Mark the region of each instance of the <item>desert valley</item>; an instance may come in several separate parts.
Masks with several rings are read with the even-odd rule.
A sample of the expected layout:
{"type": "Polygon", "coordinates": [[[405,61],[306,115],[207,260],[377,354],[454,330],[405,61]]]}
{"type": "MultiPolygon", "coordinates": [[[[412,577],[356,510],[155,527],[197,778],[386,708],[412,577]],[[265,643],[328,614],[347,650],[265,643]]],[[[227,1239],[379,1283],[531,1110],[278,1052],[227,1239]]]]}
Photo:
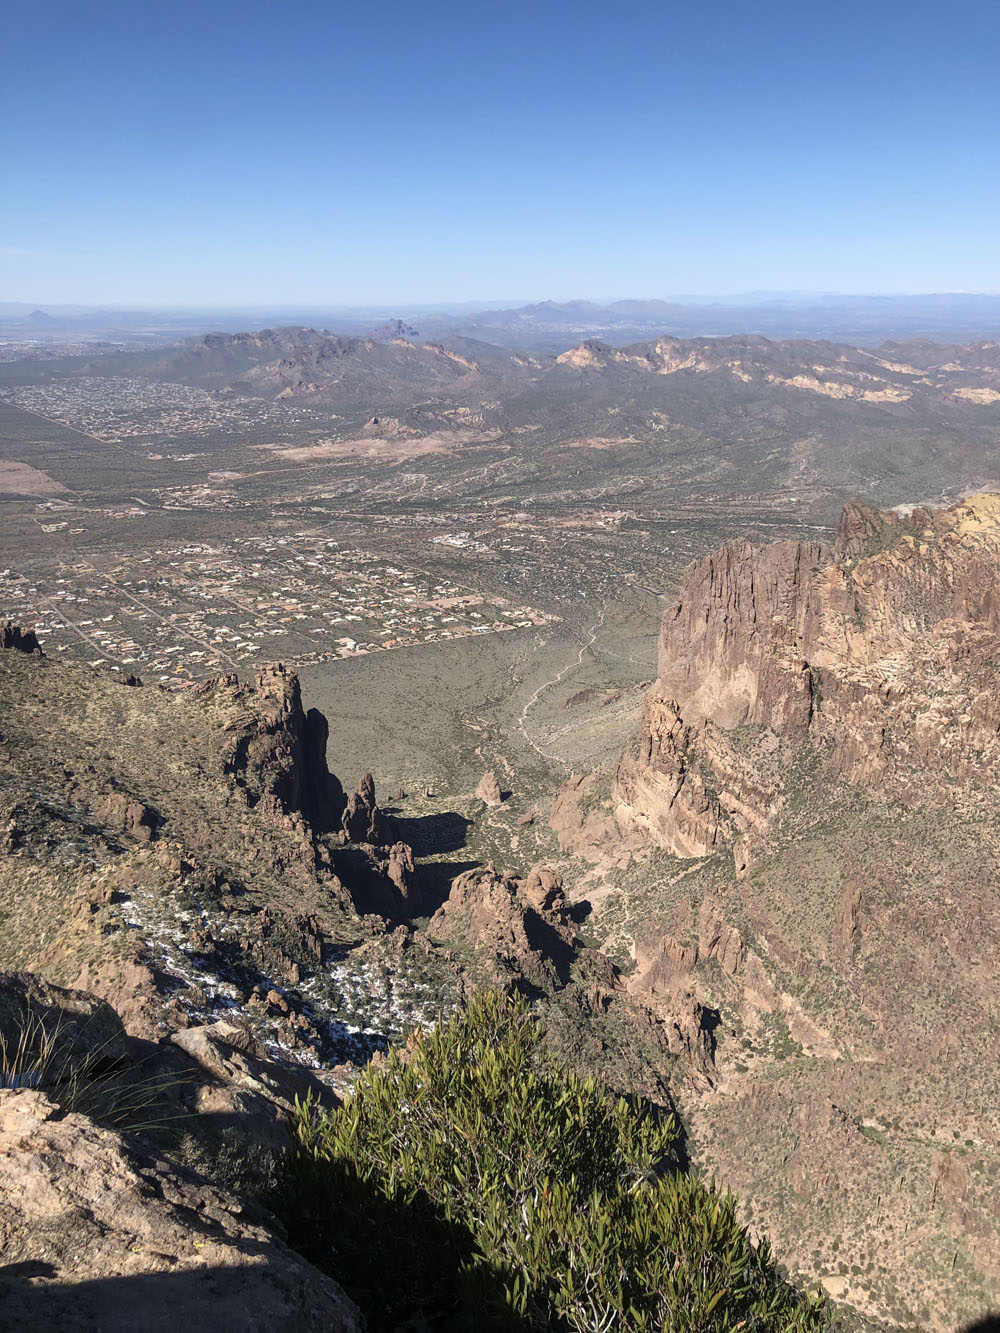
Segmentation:
{"type": "MultiPolygon", "coordinates": [[[[523,997],[562,1068],[674,1118],[677,1169],[732,1190],[741,1235],[770,1238],[783,1292],[822,1294],[825,1321],[746,1326],[958,1332],[1000,1303],[1000,1139],[996,1001],[1000,731],[1000,346],[995,341],[847,343],[741,335],[512,349],[447,331],[431,343],[404,321],[364,336],[291,326],[138,345],[43,346],[12,330],[1,363],[0,887],[5,1150],[0,1155],[1,1295],[18,1326],[93,1328],[116,1281],[126,1329],[152,1291],[172,1320],[212,1309],[226,1327],[345,1327],[403,1327],[401,1305],[381,1324],[363,1284],[275,1218],[274,1170],[303,1099],[348,1108],[362,1081],[488,991],[523,997]],[[133,1204],[110,1204],[96,1183],[103,1170],[133,1204]],[[58,1047],[61,1077],[22,1049],[58,1047]]],[[[466,1327],[427,1302],[412,1327],[466,1327]]]]}

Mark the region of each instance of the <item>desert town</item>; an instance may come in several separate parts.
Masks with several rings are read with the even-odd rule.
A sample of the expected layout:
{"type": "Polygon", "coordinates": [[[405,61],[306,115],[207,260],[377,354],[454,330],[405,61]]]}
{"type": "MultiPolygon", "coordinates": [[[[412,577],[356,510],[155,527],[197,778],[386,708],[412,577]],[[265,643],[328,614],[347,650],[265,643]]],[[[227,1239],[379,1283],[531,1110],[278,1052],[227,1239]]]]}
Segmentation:
{"type": "Polygon", "coordinates": [[[546,613],[397,567],[373,554],[314,534],[236,538],[224,548],[202,543],[137,556],[70,558],[55,577],[36,578],[15,568],[0,568],[0,599],[9,614],[44,637],[49,653],[134,674],[143,671],[151,681],[181,686],[218,671],[278,658],[301,665],[424,643],[541,625],[554,619],[546,613]]]}

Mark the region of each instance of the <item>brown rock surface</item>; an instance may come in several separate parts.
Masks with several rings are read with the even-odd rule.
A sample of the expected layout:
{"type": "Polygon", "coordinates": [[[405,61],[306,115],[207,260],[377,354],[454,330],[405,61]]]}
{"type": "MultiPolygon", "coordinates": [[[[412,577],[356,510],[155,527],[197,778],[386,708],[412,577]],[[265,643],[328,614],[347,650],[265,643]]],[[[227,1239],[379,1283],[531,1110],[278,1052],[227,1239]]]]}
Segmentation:
{"type": "Polygon", "coordinates": [[[176,1070],[185,1083],[185,1099],[198,1116],[219,1117],[218,1124],[239,1122],[239,1133],[246,1142],[280,1152],[288,1143],[286,1127],[297,1097],[303,1099],[310,1094],[322,1104],[329,1104],[332,1099],[325,1085],[304,1068],[280,1065],[268,1058],[265,1050],[246,1025],[224,1019],[209,1024],[188,1028],[172,1034],[171,1043],[197,1067],[193,1070],[179,1063],[176,1070]]]}
{"type": "Polygon", "coordinates": [[[652,1007],[677,1004],[684,995],[719,1012],[713,1091],[693,1098],[679,1091],[700,1164],[734,1189],[788,1260],[882,1327],[914,1326],[947,1333],[995,1304],[1000,1284],[1000,1233],[994,1181],[1000,1164],[997,1124],[1000,1010],[995,982],[1000,937],[1000,496],[987,493],[940,510],[880,511],[848,504],[833,545],[783,542],[757,549],[739,540],[690,567],[677,604],[663,619],[658,680],[650,693],[640,735],[619,762],[613,785],[618,825],[646,846],[610,896],[611,922],[637,962],[628,988],[652,1007]]]}
{"type": "Polygon", "coordinates": [[[502,805],[502,795],[498,780],[493,770],[488,770],[483,776],[476,788],[475,794],[487,807],[496,807],[502,805]]]}
{"type": "Polygon", "coordinates": [[[827,772],[865,786],[887,788],[904,799],[926,801],[927,784],[916,790],[912,772],[917,766],[962,784],[996,780],[1000,763],[1000,496],[984,493],[945,510],[882,513],[857,504],[846,506],[834,546],[784,542],[759,549],[738,540],[689,567],[677,605],[664,618],[660,640],[658,680],[648,699],[641,735],[619,762],[614,784],[618,820],[680,856],[702,856],[740,834],[767,829],[782,802],[782,753],[807,743],[824,751],[827,772]]]}
{"type": "MultiPolygon", "coordinates": [[[[566,919],[559,883],[533,870],[524,882],[510,873],[499,872],[491,865],[466,871],[454,879],[448,897],[429,922],[427,932],[431,939],[446,940],[455,938],[470,944],[483,953],[514,962],[519,973],[535,984],[548,988],[566,983],[576,935],[566,919]]],[[[607,985],[614,985],[611,967],[607,964],[607,985]]]]}
{"type": "Polygon", "coordinates": [[[557,870],[543,863],[533,866],[523,878],[496,870],[492,863],[456,876],[448,898],[428,923],[427,935],[433,942],[474,946],[477,960],[472,979],[489,985],[525,983],[547,998],[559,994],[563,1008],[576,1018],[568,1032],[561,1024],[550,1033],[559,1050],[572,1062],[600,1068],[602,1078],[612,1086],[641,1090],[661,1101],[670,1100],[661,1073],[679,1059],[678,1077],[706,1085],[712,1058],[712,1014],[688,993],[657,997],[625,985],[612,961],[602,952],[584,944],[574,929],[572,908],[557,870]]]}
{"type": "Polygon", "coordinates": [[[287,826],[303,819],[315,832],[324,832],[338,826],[345,802],[340,782],[327,770],[326,753],[328,725],[324,716],[316,710],[303,711],[298,676],[279,663],[260,669],[252,696],[241,691],[234,676],[219,677],[215,686],[248,706],[236,712],[225,725],[231,737],[222,757],[225,771],[232,775],[256,809],[287,826]]]}
{"type": "MultiPolygon", "coordinates": [[[[116,676],[15,651],[0,653],[0,701],[4,743],[0,748],[0,969],[37,971],[53,982],[88,987],[116,1006],[132,1036],[152,1041],[240,1008],[264,1040],[307,1061],[360,1057],[369,1042],[322,1021],[324,1004],[340,1004],[340,979],[319,965],[327,948],[349,940],[348,950],[381,930],[381,922],[412,918],[413,857],[376,804],[373,782],[363,779],[354,798],[357,842],[342,827],[347,800],[325,764],[326,720],[303,709],[297,678],[282,667],[265,668],[250,685],[229,674],[188,691],[122,688],[116,676]],[[250,1001],[277,986],[284,996],[285,1010],[250,1001]]],[[[429,972],[448,988],[454,985],[451,964],[431,960],[429,972]]],[[[387,995],[377,996],[381,1012],[371,1029],[395,1022],[387,995]]],[[[349,967],[342,947],[336,970],[349,967]]]]}
{"type": "Polygon", "coordinates": [[[367,843],[378,843],[384,840],[387,829],[385,816],[377,805],[374,780],[371,773],[365,773],[360,780],[357,791],[348,797],[342,816],[342,827],[347,838],[351,841],[367,843]]]}
{"type": "Polygon", "coordinates": [[[111,1005],[129,1035],[156,1041],[162,1032],[162,1000],[158,993],[156,978],[151,968],[142,962],[111,958],[93,965],[86,963],[72,980],[73,990],[92,992],[111,1005]]]}
{"type": "Polygon", "coordinates": [[[120,829],[139,841],[147,842],[153,838],[156,821],[156,813],[140,801],[122,792],[110,792],[100,803],[100,813],[111,826],[120,829]]]}
{"type": "Polygon", "coordinates": [[[549,822],[551,829],[557,834],[559,851],[582,856],[592,856],[594,847],[616,833],[615,821],[599,805],[597,793],[597,778],[595,774],[582,775],[572,774],[557,792],[551,804],[549,822]]]}
{"type": "Polygon", "coordinates": [[[407,844],[400,842],[391,846],[389,850],[386,872],[388,878],[396,887],[404,899],[408,898],[412,890],[412,880],[415,870],[415,866],[412,848],[407,844]]]}
{"type": "Polygon", "coordinates": [[[75,1113],[64,1115],[39,1091],[0,1091],[0,1243],[5,1263],[0,1275],[0,1300],[5,1328],[58,1329],[63,1333],[125,1333],[140,1328],[155,1333],[211,1328],[226,1333],[314,1330],[318,1333],[353,1333],[363,1327],[356,1309],[340,1288],[286,1247],[272,1229],[268,1217],[187,1171],[160,1161],[127,1138],[75,1113]]]}

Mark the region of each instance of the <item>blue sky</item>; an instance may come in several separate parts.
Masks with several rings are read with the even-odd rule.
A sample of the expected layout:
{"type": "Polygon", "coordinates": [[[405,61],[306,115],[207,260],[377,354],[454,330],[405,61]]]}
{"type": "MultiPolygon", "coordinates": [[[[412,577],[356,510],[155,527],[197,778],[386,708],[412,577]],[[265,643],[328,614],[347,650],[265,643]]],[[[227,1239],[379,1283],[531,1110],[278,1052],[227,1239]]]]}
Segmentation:
{"type": "Polygon", "coordinates": [[[8,0],[0,29],[1,299],[176,305],[326,304],[718,294],[755,290],[892,291],[1000,291],[1000,7],[995,0],[782,2],[522,3],[271,0],[8,0]]]}

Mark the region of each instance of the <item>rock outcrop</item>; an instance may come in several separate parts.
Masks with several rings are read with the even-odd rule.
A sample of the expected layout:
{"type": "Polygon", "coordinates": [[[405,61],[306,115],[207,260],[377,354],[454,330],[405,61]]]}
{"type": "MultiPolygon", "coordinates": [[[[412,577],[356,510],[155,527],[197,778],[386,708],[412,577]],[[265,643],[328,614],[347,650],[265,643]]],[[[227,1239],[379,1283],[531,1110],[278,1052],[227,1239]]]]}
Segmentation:
{"type": "Polygon", "coordinates": [[[347,798],[341,821],[343,832],[349,841],[368,843],[379,843],[384,841],[388,826],[387,820],[378,806],[376,800],[374,779],[370,772],[361,777],[357,790],[347,798]]]}
{"type": "Polygon", "coordinates": [[[238,1125],[241,1140],[272,1152],[281,1152],[288,1144],[287,1125],[293,1113],[295,1100],[310,1096],[320,1104],[331,1105],[335,1100],[327,1088],[312,1072],[300,1066],[278,1064],[269,1058],[263,1045],[254,1035],[247,1024],[223,1018],[211,1023],[184,1029],[171,1035],[171,1045],[186,1058],[170,1064],[183,1084],[184,1100],[196,1117],[208,1118],[189,1122],[204,1127],[209,1138],[214,1124],[222,1128],[238,1125]]]}
{"type": "Polygon", "coordinates": [[[107,794],[99,803],[100,813],[106,823],[121,830],[138,841],[147,842],[153,838],[157,820],[155,812],[140,801],[122,792],[115,791],[107,794]]]}
{"type": "Polygon", "coordinates": [[[672,994],[686,990],[691,985],[691,975],[698,963],[713,959],[718,962],[724,974],[731,977],[739,973],[745,960],[746,952],[740,932],[726,923],[720,907],[710,896],[701,905],[697,921],[697,936],[683,943],[671,934],[664,934],[650,946],[638,941],[636,953],[637,971],[628,984],[635,993],[672,994]]]}
{"type": "Polygon", "coordinates": [[[689,567],[677,605],[664,617],[659,648],[659,674],[647,704],[641,733],[617,766],[613,787],[620,827],[637,830],[679,856],[700,856],[721,845],[766,830],[781,804],[789,760],[808,743],[821,757],[829,774],[916,802],[934,795],[927,772],[951,782],[993,781],[1000,766],[1000,495],[982,494],[944,510],[878,511],[855,503],[845,508],[834,546],[784,542],[759,549],[738,540],[689,567]]]}
{"type": "Polygon", "coordinates": [[[395,885],[404,900],[408,899],[412,891],[415,868],[412,848],[407,844],[399,842],[389,847],[386,868],[387,878],[395,885]]]}
{"type": "Polygon", "coordinates": [[[691,566],[662,628],[658,680],[650,693],[640,734],[619,762],[613,781],[616,821],[629,835],[689,861],[681,868],[658,856],[638,863],[622,936],[637,965],[627,984],[635,997],[665,1013],[688,998],[719,1013],[714,1071],[718,1095],[688,1100],[683,1109],[702,1160],[722,1182],[753,1201],[755,1216],[801,1269],[809,1266],[832,1292],[879,1325],[913,1324],[947,1333],[991,1299],[1000,1270],[994,1185],[1000,899],[997,790],[1000,777],[1000,495],[980,494],[945,509],[882,512],[848,504],[832,544],[782,542],[759,549],[739,540],[691,566]],[[953,1245],[950,1260],[940,1256],[945,1234],[953,1245]]]}
{"type": "Polygon", "coordinates": [[[476,797],[489,807],[498,807],[504,802],[498,780],[493,770],[488,770],[481,779],[475,790],[476,797]]]}
{"type": "MultiPolygon", "coordinates": [[[[492,864],[470,870],[455,877],[448,897],[428,923],[427,932],[430,939],[471,944],[483,957],[497,960],[498,977],[513,970],[541,989],[557,988],[567,982],[577,942],[558,877],[545,867],[534,867],[523,880],[510,873],[498,871],[492,864]]],[[[604,983],[610,988],[614,986],[614,970],[604,955],[596,955],[605,969],[604,983]]]]}
{"type": "MultiPolygon", "coordinates": [[[[305,710],[296,676],[281,666],[268,667],[246,684],[230,673],[184,691],[122,688],[117,675],[13,651],[0,653],[0,709],[4,743],[0,748],[0,970],[35,970],[54,982],[88,988],[115,1006],[132,1038],[159,1043],[169,1033],[240,1013],[266,1047],[308,1064],[357,1056],[372,1042],[324,1018],[343,1003],[344,940],[354,945],[440,905],[439,892],[418,903],[413,896],[423,876],[394,823],[378,808],[373,780],[366,774],[350,801],[326,765],[327,723],[318,712],[305,710]]],[[[356,1024],[378,1030],[397,1021],[386,989],[377,1023],[356,1024]]],[[[451,963],[432,961],[429,972],[446,987],[454,987],[451,963]]]]}
{"type": "Polygon", "coordinates": [[[252,695],[240,690],[235,677],[219,677],[218,687],[227,692],[235,704],[243,704],[225,726],[231,737],[223,756],[224,769],[246,791],[249,802],[262,814],[287,821],[304,820],[317,834],[338,828],[347,802],[341,784],[327,769],[328,723],[317,709],[303,710],[298,676],[279,663],[264,667],[257,676],[252,695]]]}
{"type": "Polygon", "coordinates": [[[183,1121],[190,1135],[212,1148],[232,1130],[264,1151],[279,1152],[287,1146],[287,1127],[296,1097],[330,1105],[333,1099],[328,1087],[310,1068],[273,1061],[245,1018],[231,1017],[181,1029],[164,1042],[132,1038],[118,1012],[88,990],[53,986],[34,973],[0,973],[0,1088],[35,1088],[67,1109],[79,1110],[120,1127],[148,1121],[148,1132],[183,1121]]]}
{"type": "Polygon", "coordinates": [[[340,1287],[288,1248],[275,1233],[271,1218],[187,1171],[158,1159],[136,1143],[78,1113],[65,1114],[40,1091],[0,1091],[0,1244],[5,1262],[0,1273],[0,1300],[5,1328],[58,1329],[63,1333],[123,1333],[140,1327],[153,1333],[205,1328],[234,1333],[249,1329],[354,1333],[363,1327],[359,1313],[340,1287]]]}
{"type": "MultiPolygon", "coordinates": [[[[472,972],[481,983],[519,985],[549,998],[559,992],[563,1004],[578,1015],[580,1028],[588,1033],[589,1058],[600,1058],[605,1079],[613,1084],[621,1078],[624,1086],[638,1087],[646,1059],[669,1063],[680,1058],[679,1077],[706,1086],[715,1048],[711,1034],[715,1016],[690,994],[673,991],[660,995],[625,984],[608,955],[585,944],[575,932],[573,907],[567,900],[560,875],[549,865],[537,863],[522,878],[488,865],[457,875],[447,899],[427,924],[427,936],[436,943],[473,945],[478,966],[472,972]]],[[[555,1038],[570,1058],[578,1058],[579,1031],[569,1037],[555,1038]]],[[[653,1095],[667,1099],[666,1089],[646,1083],[653,1095]]]]}
{"type": "Polygon", "coordinates": [[[44,655],[34,630],[25,630],[9,619],[0,621],[0,648],[18,651],[39,656],[44,655]]]}
{"type": "MultiPolygon", "coordinates": [[[[378,845],[393,841],[393,824],[377,804],[373,774],[364,773],[356,791],[347,796],[339,779],[327,767],[328,721],[318,709],[303,710],[298,676],[279,663],[261,669],[251,690],[240,686],[235,676],[220,677],[214,684],[218,703],[228,704],[231,713],[224,727],[229,737],[222,754],[223,768],[259,818],[298,840],[298,859],[330,863],[317,840],[329,835],[336,843],[378,845]]],[[[398,874],[404,860],[396,857],[398,874]]]]}
{"type": "Polygon", "coordinates": [[[594,774],[571,774],[555,794],[550,806],[549,825],[556,834],[560,852],[588,857],[597,845],[615,834],[615,822],[600,800],[598,775],[594,774]]]}

